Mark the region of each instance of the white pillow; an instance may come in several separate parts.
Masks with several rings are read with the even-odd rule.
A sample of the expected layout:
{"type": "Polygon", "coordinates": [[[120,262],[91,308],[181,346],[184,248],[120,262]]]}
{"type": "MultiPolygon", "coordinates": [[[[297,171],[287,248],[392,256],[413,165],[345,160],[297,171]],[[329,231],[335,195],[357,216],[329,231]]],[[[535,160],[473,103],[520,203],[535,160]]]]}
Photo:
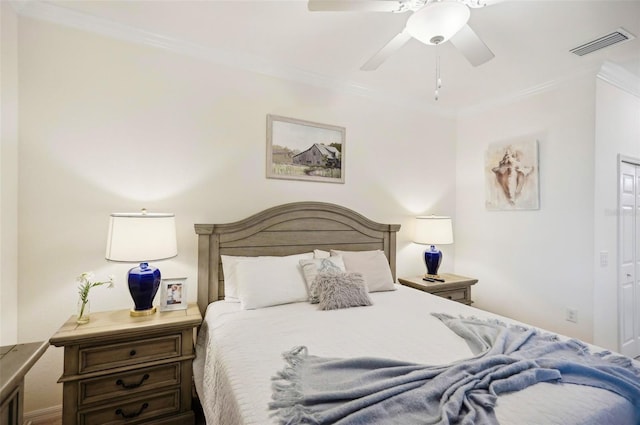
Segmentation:
{"type": "Polygon", "coordinates": [[[366,251],[345,251],[331,250],[331,256],[342,256],[345,266],[347,272],[357,272],[362,274],[366,283],[369,292],[396,290],[387,258],[382,250],[366,251]]]}
{"type": "Polygon", "coordinates": [[[237,284],[238,297],[241,304],[241,308],[246,310],[296,302],[308,301],[308,292],[299,262],[299,258],[289,256],[257,259],[253,261],[241,261],[236,264],[235,273],[237,284]]]}
{"type": "Polygon", "coordinates": [[[321,273],[331,273],[335,274],[342,273],[346,271],[342,256],[332,256],[334,257],[322,258],[317,258],[309,260],[300,260],[299,263],[302,269],[309,293],[309,301],[312,303],[319,303],[319,294],[312,290],[313,286],[312,285],[317,275],[321,273]]]}
{"type": "Polygon", "coordinates": [[[330,257],[330,253],[331,252],[322,250],[316,249],[314,249],[314,257],[315,259],[328,258],[330,257]]]}
{"type": "Polygon", "coordinates": [[[270,256],[258,256],[254,257],[221,255],[221,257],[224,279],[224,283],[225,301],[239,302],[238,295],[236,271],[236,267],[240,262],[261,260],[277,258],[291,258],[297,264],[300,259],[309,259],[313,258],[313,253],[304,253],[284,257],[270,256]]]}

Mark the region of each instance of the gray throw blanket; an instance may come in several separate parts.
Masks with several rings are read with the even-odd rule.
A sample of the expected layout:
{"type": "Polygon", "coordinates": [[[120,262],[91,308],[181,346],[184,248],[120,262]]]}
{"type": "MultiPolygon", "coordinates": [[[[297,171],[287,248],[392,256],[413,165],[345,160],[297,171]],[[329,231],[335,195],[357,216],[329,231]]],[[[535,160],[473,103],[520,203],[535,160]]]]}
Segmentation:
{"type": "Polygon", "coordinates": [[[273,378],[273,400],[269,405],[280,424],[437,424],[448,425],[497,424],[494,407],[500,394],[520,390],[540,382],[559,382],[591,386],[611,391],[629,400],[634,406],[637,420],[640,424],[640,369],[634,367],[630,359],[606,351],[592,354],[584,343],[576,340],[561,341],[554,335],[541,333],[537,330],[518,326],[510,326],[494,320],[485,321],[473,318],[457,318],[443,314],[432,314],[467,341],[475,357],[447,365],[430,366],[387,359],[365,357],[348,359],[324,358],[308,355],[306,347],[296,347],[283,355],[288,365],[273,378]]]}

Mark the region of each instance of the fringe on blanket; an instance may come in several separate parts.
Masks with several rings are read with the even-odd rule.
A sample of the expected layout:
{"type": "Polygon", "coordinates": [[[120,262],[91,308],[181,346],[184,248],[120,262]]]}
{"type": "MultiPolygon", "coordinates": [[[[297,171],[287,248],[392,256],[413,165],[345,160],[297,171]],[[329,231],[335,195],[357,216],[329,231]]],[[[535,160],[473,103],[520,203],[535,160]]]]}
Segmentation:
{"type": "Polygon", "coordinates": [[[291,425],[302,424],[317,425],[319,422],[310,409],[302,405],[303,397],[301,379],[299,370],[300,366],[308,356],[308,349],[304,346],[298,346],[282,354],[287,365],[272,378],[273,401],[269,403],[269,408],[278,410],[270,415],[270,417],[278,417],[279,423],[283,425],[291,425]]]}

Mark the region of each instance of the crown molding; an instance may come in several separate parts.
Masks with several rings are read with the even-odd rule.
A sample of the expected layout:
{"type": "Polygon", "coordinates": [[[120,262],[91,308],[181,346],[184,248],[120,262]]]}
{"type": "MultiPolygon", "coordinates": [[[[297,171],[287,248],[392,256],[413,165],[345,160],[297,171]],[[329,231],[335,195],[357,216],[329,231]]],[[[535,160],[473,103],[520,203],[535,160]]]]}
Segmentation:
{"type": "Polygon", "coordinates": [[[399,96],[391,92],[378,90],[351,82],[333,78],[282,64],[266,58],[254,55],[204,46],[199,44],[147,31],[111,20],[90,15],[38,0],[13,0],[12,5],[17,14],[23,17],[38,19],[124,41],[153,47],[165,50],[233,68],[340,92],[396,105],[414,110],[418,109],[440,116],[455,117],[455,111],[450,108],[434,107],[426,104],[419,99],[408,96],[399,96]]]}
{"type": "Polygon", "coordinates": [[[542,83],[538,85],[501,97],[460,109],[458,112],[458,117],[465,117],[501,106],[506,106],[543,93],[555,90],[561,87],[584,78],[591,78],[596,77],[613,85],[628,93],[640,98],[640,77],[617,64],[606,61],[599,67],[588,67],[576,73],[542,83]]]}
{"type": "Polygon", "coordinates": [[[415,110],[420,110],[437,116],[448,117],[464,117],[499,107],[509,105],[540,94],[554,90],[577,79],[595,76],[635,96],[640,98],[640,78],[623,68],[610,62],[606,62],[598,69],[588,68],[574,74],[545,82],[504,96],[483,101],[470,106],[456,109],[446,107],[429,105],[417,97],[401,96],[389,91],[378,90],[352,82],[329,77],[324,75],[281,64],[267,58],[240,52],[208,47],[195,43],[147,31],[111,20],[90,15],[38,0],[10,0],[10,4],[19,16],[42,20],[120,40],[165,50],[237,69],[357,96],[415,110]]]}
{"type": "Polygon", "coordinates": [[[634,74],[621,66],[608,61],[604,61],[596,77],[632,95],[636,97],[640,98],[640,77],[634,74]]]}
{"type": "Polygon", "coordinates": [[[592,78],[596,75],[597,69],[593,67],[589,67],[575,73],[555,79],[544,82],[535,86],[531,87],[500,97],[483,102],[467,107],[459,109],[458,114],[459,118],[467,117],[472,115],[499,107],[510,105],[541,94],[555,90],[564,86],[569,83],[586,78],[592,78]]]}
{"type": "Polygon", "coordinates": [[[7,2],[12,8],[16,14],[20,14],[21,10],[26,6],[27,2],[27,0],[7,0],[7,2]]]}

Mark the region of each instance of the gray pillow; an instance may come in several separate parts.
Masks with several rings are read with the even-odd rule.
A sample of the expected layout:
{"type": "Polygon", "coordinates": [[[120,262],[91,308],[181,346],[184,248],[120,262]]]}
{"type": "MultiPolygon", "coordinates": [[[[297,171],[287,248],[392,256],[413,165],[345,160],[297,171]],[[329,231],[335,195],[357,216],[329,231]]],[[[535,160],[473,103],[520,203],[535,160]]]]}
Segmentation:
{"type": "Polygon", "coordinates": [[[312,291],[316,289],[319,297],[319,310],[329,310],[372,305],[364,279],[361,273],[353,272],[351,273],[331,273],[327,274],[323,273],[317,275],[312,285],[312,291]]]}
{"type": "Polygon", "coordinates": [[[309,302],[316,305],[319,301],[319,296],[317,291],[317,287],[313,285],[313,283],[318,274],[338,274],[346,272],[345,267],[342,257],[338,256],[324,258],[300,260],[300,264],[308,286],[309,298],[309,302]]]}

